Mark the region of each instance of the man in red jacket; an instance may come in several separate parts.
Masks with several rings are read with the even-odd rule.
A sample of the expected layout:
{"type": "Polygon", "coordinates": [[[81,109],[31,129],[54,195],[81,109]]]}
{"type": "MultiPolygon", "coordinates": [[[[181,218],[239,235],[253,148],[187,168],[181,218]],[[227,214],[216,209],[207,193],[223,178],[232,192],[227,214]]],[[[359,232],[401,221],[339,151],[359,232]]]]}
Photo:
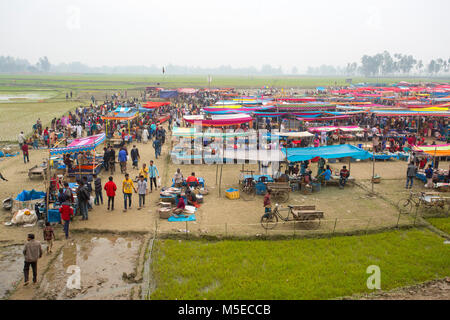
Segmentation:
{"type": "Polygon", "coordinates": [[[106,192],[108,199],[108,205],[107,210],[110,210],[110,203],[111,205],[111,210],[114,210],[114,205],[115,191],[117,190],[117,186],[116,185],[113,181],[113,177],[111,175],[109,178],[109,181],[105,184],[104,189],[106,192]]]}
{"type": "Polygon", "coordinates": [[[63,203],[62,207],[59,210],[59,211],[61,215],[61,220],[64,221],[64,230],[66,239],[70,238],[69,237],[69,225],[71,217],[72,215],[73,217],[73,210],[67,203],[63,203]]]}
{"type": "Polygon", "coordinates": [[[22,145],[22,149],[24,158],[24,163],[30,162],[29,161],[29,150],[28,145],[29,144],[25,143],[22,145]]]}

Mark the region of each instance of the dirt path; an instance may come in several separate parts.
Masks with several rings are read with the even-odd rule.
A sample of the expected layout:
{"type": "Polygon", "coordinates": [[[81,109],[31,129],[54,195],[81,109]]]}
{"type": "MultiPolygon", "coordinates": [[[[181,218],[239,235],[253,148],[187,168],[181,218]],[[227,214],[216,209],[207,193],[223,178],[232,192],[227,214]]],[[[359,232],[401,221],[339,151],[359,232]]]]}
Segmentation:
{"type": "Polygon", "coordinates": [[[386,292],[382,292],[370,295],[365,296],[360,298],[362,300],[450,300],[450,277],[445,279],[437,280],[428,282],[421,284],[415,286],[397,289],[390,291],[386,292]]]}

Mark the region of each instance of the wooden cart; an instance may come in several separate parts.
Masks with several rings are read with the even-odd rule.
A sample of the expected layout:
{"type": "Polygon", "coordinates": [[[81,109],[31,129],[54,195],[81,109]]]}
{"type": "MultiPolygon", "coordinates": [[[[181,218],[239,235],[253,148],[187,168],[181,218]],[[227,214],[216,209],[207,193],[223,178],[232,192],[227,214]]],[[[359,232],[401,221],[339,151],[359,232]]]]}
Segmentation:
{"type": "Polygon", "coordinates": [[[316,206],[297,206],[289,205],[287,209],[282,209],[281,209],[279,205],[276,205],[274,210],[269,213],[265,213],[261,218],[260,222],[263,228],[267,229],[271,229],[275,228],[279,220],[284,222],[301,221],[310,221],[319,220],[319,225],[320,227],[320,222],[324,217],[324,212],[316,210],[316,206]],[[289,211],[286,217],[281,215],[280,211],[289,211]]]}
{"type": "Polygon", "coordinates": [[[28,174],[29,178],[31,179],[35,177],[41,178],[45,178],[47,170],[47,166],[37,165],[36,165],[29,169],[28,174]]]}
{"type": "Polygon", "coordinates": [[[271,192],[271,196],[274,201],[284,203],[288,201],[289,199],[289,194],[291,190],[291,188],[289,182],[275,182],[273,183],[267,183],[267,187],[271,192]]]}

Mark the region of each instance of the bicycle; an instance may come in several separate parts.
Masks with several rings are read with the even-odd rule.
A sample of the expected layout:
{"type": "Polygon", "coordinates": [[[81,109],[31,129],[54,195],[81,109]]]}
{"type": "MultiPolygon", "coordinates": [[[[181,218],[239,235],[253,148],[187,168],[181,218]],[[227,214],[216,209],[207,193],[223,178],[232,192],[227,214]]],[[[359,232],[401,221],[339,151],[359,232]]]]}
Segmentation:
{"type": "Polygon", "coordinates": [[[400,213],[404,214],[408,214],[412,212],[413,207],[417,208],[423,205],[427,209],[429,209],[437,207],[444,210],[445,202],[441,197],[437,196],[427,195],[427,193],[423,192],[418,193],[414,193],[410,191],[410,194],[408,198],[399,200],[397,204],[398,210],[399,208],[400,213]]]}

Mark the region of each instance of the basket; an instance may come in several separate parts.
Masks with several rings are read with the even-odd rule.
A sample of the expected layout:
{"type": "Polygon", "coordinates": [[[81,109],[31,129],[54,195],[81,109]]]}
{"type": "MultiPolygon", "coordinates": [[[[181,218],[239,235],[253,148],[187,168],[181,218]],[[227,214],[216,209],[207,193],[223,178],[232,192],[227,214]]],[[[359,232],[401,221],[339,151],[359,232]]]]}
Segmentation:
{"type": "Polygon", "coordinates": [[[172,214],[172,209],[170,208],[161,208],[157,210],[159,214],[160,219],[168,219],[172,214]]]}
{"type": "Polygon", "coordinates": [[[378,184],[381,183],[381,177],[374,177],[373,176],[372,181],[374,184],[378,184]]]}
{"type": "Polygon", "coordinates": [[[225,194],[227,198],[231,200],[238,199],[240,198],[240,195],[239,190],[231,188],[227,190],[226,190],[225,194]]]}

